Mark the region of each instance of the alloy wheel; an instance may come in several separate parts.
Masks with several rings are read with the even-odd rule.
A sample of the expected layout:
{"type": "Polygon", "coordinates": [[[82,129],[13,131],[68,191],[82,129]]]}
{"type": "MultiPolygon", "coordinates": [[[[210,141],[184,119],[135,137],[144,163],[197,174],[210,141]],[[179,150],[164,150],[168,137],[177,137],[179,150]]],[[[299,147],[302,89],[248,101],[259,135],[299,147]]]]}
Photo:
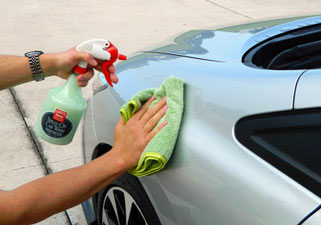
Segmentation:
{"type": "Polygon", "coordinates": [[[148,225],[144,216],[141,210],[138,205],[133,198],[127,191],[122,188],[118,187],[111,187],[107,192],[104,199],[102,213],[102,224],[105,225],[148,225]]]}

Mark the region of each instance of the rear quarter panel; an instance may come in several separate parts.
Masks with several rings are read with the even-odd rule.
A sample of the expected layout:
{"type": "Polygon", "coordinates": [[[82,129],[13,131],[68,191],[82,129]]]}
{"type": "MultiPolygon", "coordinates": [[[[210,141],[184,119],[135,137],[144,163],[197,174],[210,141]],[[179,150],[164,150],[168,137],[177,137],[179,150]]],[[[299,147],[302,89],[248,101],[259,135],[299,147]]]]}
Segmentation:
{"type": "Polygon", "coordinates": [[[112,145],[113,141],[113,129],[119,117],[119,107],[138,91],[150,87],[158,87],[168,76],[172,75],[182,78],[185,82],[185,108],[180,132],[174,153],[166,168],[161,172],[140,179],[154,206],[163,224],[295,224],[315,207],[321,201],[310,192],[240,145],[234,138],[233,131],[235,123],[244,116],[258,113],[287,110],[291,109],[295,84],[302,71],[265,71],[246,67],[239,62],[217,63],[201,60],[190,59],[169,55],[144,53],[128,63],[118,67],[120,82],[114,89],[108,88],[93,97],[93,111],[96,137],[98,143],[103,142],[112,145]]]}

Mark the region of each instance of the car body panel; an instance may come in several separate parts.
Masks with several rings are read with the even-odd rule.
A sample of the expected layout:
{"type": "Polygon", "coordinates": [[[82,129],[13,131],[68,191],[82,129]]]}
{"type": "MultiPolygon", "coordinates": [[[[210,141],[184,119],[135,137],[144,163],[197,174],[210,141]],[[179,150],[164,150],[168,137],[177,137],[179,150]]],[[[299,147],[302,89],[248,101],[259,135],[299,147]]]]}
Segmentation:
{"type": "Polygon", "coordinates": [[[314,70],[310,70],[304,73],[301,77],[298,83],[296,92],[294,108],[297,109],[312,108],[317,107],[321,107],[321,87],[320,89],[321,81],[321,71],[320,69],[316,69],[314,70]]]}
{"type": "Polygon", "coordinates": [[[255,35],[266,35],[271,27],[263,31],[244,34],[221,31],[199,31],[190,35],[194,38],[182,38],[187,42],[176,51],[157,53],[146,52],[132,57],[126,62],[117,65],[117,73],[121,82],[113,88],[108,87],[94,95],[89,102],[90,107],[86,123],[93,123],[92,127],[95,141],[89,141],[84,134],[85,162],[89,162],[94,145],[90,142],[113,144],[113,129],[119,117],[119,108],[140,90],[152,87],[159,87],[167,77],[173,75],[183,79],[185,83],[184,101],[185,105],[181,128],[175,149],[171,159],[163,171],[146,177],[139,178],[153,205],[162,224],[248,224],[296,224],[306,215],[320,204],[320,198],[260,158],[240,144],[234,136],[234,127],[237,121],[246,116],[263,113],[292,110],[296,83],[305,70],[286,71],[264,70],[248,67],[242,63],[241,57],[255,42],[255,35]],[[215,54],[211,55],[215,48],[215,54]],[[207,37],[214,34],[212,38],[207,37]]]}
{"type": "Polygon", "coordinates": [[[228,27],[224,29],[212,30],[194,30],[184,33],[173,40],[173,43],[150,51],[154,52],[168,53],[188,57],[193,57],[210,60],[225,61],[223,62],[238,61],[241,59],[245,52],[259,43],[269,40],[270,38],[292,30],[321,22],[321,17],[307,17],[309,18],[302,17],[299,24],[297,21],[290,21],[298,18],[292,18],[288,19],[267,21],[259,23],[248,24],[248,25],[228,27]],[[279,25],[286,20],[288,23],[279,25]]]}
{"type": "Polygon", "coordinates": [[[304,222],[304,225],[314,225],[321,224],[321,211],[320,209],[317,211],[304,222]]]}
{"type": "MultiPolygon", "coordinates": [[[[285,224],[295,223],[303,216],[315,207],[316,202],[312,196],[309,202],[303,188],[251,153],[241,147],[233,137],[233,127],[237,120],[247,115],[274,111],[291,110],[295,84],[302,71],[273,71],[268,74],[262,70],[249,69],[241,63],[235,63],[235,69],[231,64],[210,62],[159,54],[155,55],[144,53],[150,56],[142,57],[132,69],[127,69],[117,74],[123,82],[113,89],[108,88],[94,96],[93,101],[97,107],[94,111],[96,133],[98,143],[104,142],[112,145],[112,136],[109,127],[114,127],[120,106],[139,90],[150,87],[157,87],[169,75],[180,77],[185,80],[185,112],[183,118],[182,127],[175,152],[169,164],[163,172],[144,178],[140,179],[152,197],[159,196],[154,202],[165,208],[166,204],[172,208],[173,224],[195,224],[198,220],[205,224],[212,220],[222,225],[230,210],[238,214],[243,218],[230,217],[229,225],[235,223],[240,219],[246,224],[257,224],[261,221],[269,221],[275,223],[280,220],[281,215],[285,224]],[[292,208],[287,209],[289,202],[296,203],[296,210],[292,208]],[[266,181],[254,182],[259,177],[266,177],[266,181]],[[267,218],[263,218],[266,210],[272,211],[267,218]],[[126,76],[138,77],[136,81],[125,78],[126,76]],[[212,196],[216,200],[208,201],[208,196],[212,196]],[[269,187],[267,183],[273,183],[274,188],[269,187]],[[277,197],[278,205],[272,205],[277,197]],[[262,208],[255,206],[261,201],[262,208]],[[103,116],[112,115],[109,120],[103,116]],[[251,195],[250,199],[241,197],[251,195]],[[293,215],[283,216],[287,213],[293,213],[293,215]],[[188,193],[197,193],[194,197],[188,193]],[[245,167],[248,173],[242,172],[245,167]],[[213,72],[210,67],[216,67],[213,72]],[[163,192],[163,196],[156,194],[163,192]],[[200,177],[196,182],[195,177],[200,177]],[[199,193],[205,193],[199,197],[199,193]],[[219,188],[210,189],[215,186],[219,188]],[[218,175],[213,177],[213,173],[218,175]]],[[[166,218],[168,224],[168,214],[166,218]]]]}
{"type": "MultiPolygon", "coordinates": [[[[295,95],[294,105],[294,109],[312,109],[321,107],[321,87],[320,89],[321,81],[321,70],[319,69],[312,69],[314,70],[309,70],[303,73],[298,82],[295,95]]],[[[321,224],[321,211],[319,210],[309,218],[304,224],[308,225],[321,224]]]]}
{"type": "Polygon", "coordinates": [[[159,86],[166,76],[173,75],[185,80],[185,111],[183,117],[182,126],[174,155],[166,169],[158,174],[140,179],[143,184],[153,197],[160,196],[155,202],[164,209],[168,205],[172,210],[173,224],[209,224],[209,220],[218,224],[260,224],[260,221],[269,221],[269,224],[276,224],[279,220],[284,224],[293,224],[316,206],[315,196],[310,196],[308,201],[304,189],[250,152],[242,148],[233,137],[233,128],[235,123],[244,116],[253,114],[292,109],[292,103],[295,84],[302,71],[276,71],[266,72],[245,67],[241,62],[232,64],[210,62],[169,56],[160,55],[151,56],[151,60],[145,63],[137,62],[141,67],[133,66],[133,70],[128,69],[119,73],[120,79],[124,80],[122,84],[115,87],[115,91],[127,101],[139,89],[134,82],[138,83],[140,88],[159,86]],[[227,217],[231,210],[240,217],[227,217]],[[125,80],[125,76],[132,76],[140,80],[134,81],[129,79],[125,80]],[[266,181],[257,181],[258,177],[265,177],[266,181]],[[289,202],[295,203],[289,210],[289,202]],[[274,188],[269,187],[268,183],[273,183],[274,188]],[[279,202],[275,206],[272,202],[279,202]],[[308,206],[302,202],[309,202],[308,206]],[[260,202],[261,208],[256,205],[260,202]],[[244,167],[248,172],[244,173],[244,167]],[[269,214],[263,213],[268,210],[269,214]]]}
{"type": "Polygon", "coordinates": [[[88,100],[87,108],[83,118],[83,130],[82,137],[83,143],[82,141],[83,149],[91,149],[91,151],[83,151],[83,154],[84,162],[90,162],[92,159],[93,150],[94,150],[97,144],[97,139],[96,139],[92,112],[93,114],[92,107],[92,98],[88,100]]]}

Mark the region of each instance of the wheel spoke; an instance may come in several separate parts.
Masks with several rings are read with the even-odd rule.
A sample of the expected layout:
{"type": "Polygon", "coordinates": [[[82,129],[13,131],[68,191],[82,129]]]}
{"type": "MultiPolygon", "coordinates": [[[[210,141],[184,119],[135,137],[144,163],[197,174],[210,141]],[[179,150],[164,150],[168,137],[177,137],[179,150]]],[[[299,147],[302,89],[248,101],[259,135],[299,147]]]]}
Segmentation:
{"type": "Polygon", "coordinates": [[[117,208],[120,225],[125,225],[126,223],[125,203],[125,201],[124,192],[119,190],[115,190],[113,191],[115,198],[116,206],[117,208]]]}
{"type": "Polygon", "coordinates": [[[146,221],[144,217],[139,209],[136,204],[133,204],[132,207],[130,214],[128,225],[147,225],[146,221]]]}
{"type": "Polygon", "coordinates": [[[148,225],[144,216],[141,210],[131,195],[125,190],[119,187],[111,187],[106,194],[103,205],[102,219],[103,225],[148,225]]]}
{"type": "Polygon", "coordinates": [[[111,225],[108,220],[107,215],[107,214],[106,210],[103,210],[102,215],[102,221],[104,224],[105,225],[111,225]]]}
{"type": "Polygon", "coordinates": [[[107,195],[109,197],[111,204],[112,207],[115,213],[117,220],[118,224],[120,224],[120,222],[117,208],[115,198],[114,192],[112,191],[110,192],[108,192],[107,195]]]}
{"type": "Polygon", "coordinates": [[[125,201],[125,205],[126,209],[125,207],[126,221],[126,225],[128,225],[129,217],[130,217],[131,209],[133,204],[133,200],[131,196],[126,192],[125,194],[124,192],[125,201]]]}

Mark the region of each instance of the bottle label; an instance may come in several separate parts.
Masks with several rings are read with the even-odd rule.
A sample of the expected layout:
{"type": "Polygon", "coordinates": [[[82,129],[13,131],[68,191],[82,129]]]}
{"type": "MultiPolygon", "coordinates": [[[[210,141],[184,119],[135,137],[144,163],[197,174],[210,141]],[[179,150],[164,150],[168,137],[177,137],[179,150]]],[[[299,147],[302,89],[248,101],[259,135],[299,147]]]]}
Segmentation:
{"type": "Polygon", "coordinates": [[[41,121],[41,125],[43,130],[49,137],[56,138],[62,138],[67,136],[71,131],[73,127],[73,125],[71,121],[67,118],[66,119],[67,114],[68,113],[61,110],[57,109],[56,108],[55,113],[49,112],[45,113],[42,118],[41,121]]]}
{"type": "Polygon", "coordinates": [[[61,110],[57,108],[56,107],[53,117],[53,119],[59,122],[64,123],[65,120],[67,115],[67,112],[61,110]]]}

